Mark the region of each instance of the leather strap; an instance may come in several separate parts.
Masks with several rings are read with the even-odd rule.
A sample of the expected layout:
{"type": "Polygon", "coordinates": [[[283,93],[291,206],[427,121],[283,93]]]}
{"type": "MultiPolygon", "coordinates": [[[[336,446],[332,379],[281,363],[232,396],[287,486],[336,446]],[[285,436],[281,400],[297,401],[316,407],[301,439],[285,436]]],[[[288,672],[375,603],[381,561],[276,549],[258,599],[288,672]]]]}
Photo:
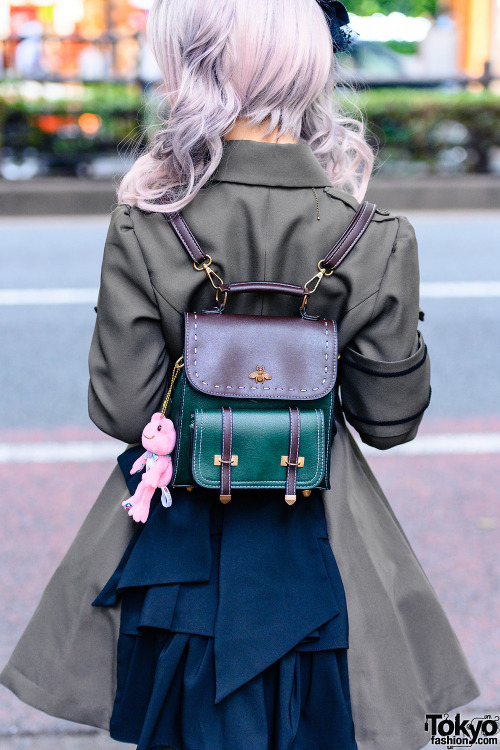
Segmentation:
{"type": "Polygon", "coordinates": [[[376,205],[365,200],[360,206],[349,224],[341,236],[326,256],[320,263],[328,270],[333,270],[339,265],[361,237],[370,223],[376,209],[376,205]]]}
{"type": "Polygon", "coordinates": [[[164,214],[166,219],[169,223],[190,257],[192,261],[198,265],[208,260],[209,256],[204,252],[188,226],[182,214],[180,212],[173,214],[164,214]]]}
{"type": "Polygon", "coordinates": [[[233,428],[232,411],[231,407],[221,407],[222,411],[222,441],[221,464],[221,483],[220,498],[221,502],[226,503],[231,500],[231,473],[232,451],[232,434],[233,428]]]}
{"type": "MultiPolygon", "coordinates": [[[[335,244],[320,263],[327,270],[334,270],[349,253],[366,230],[376,210],[376,205],[365,200],[360,206],[351,221],[335,244]]],[[[193,262],[199,265],[209,260],[209,256],[204,252],[188,226],[182,214],[180,212],[173,214],[163,214],[167,220],[193,262]]],[[[256,291],[272,291],[285,294],[304,295],[304,288],[293,285],[279,284],[279,288],[262,287],[256,288],[255,284],[265,284],[265,282],[243,282],[239,284],[224,285],[222,291],[231,292],[256,291]],[[250,284],[254,288],[248,288],[250,284]]]]}
{"type": "Polygon", "coordinates": [[[284,294],[303,297],[305,291],[304,287],[296,285],[278,282],[252,281],[227,284],[221,284],[219,288],[220,292],[225,293],[269,292],[273,293],[284,294]]]}
{"type": "Polygon", "coordinates": [[[286,480],[286,489],[285,500],[290,505],[296,502],[296,488],[297,468],[299,455],[300,437],[300,413],[298,407],[289,407],[290,421],[290,438],[288,460],[286,480]]]}

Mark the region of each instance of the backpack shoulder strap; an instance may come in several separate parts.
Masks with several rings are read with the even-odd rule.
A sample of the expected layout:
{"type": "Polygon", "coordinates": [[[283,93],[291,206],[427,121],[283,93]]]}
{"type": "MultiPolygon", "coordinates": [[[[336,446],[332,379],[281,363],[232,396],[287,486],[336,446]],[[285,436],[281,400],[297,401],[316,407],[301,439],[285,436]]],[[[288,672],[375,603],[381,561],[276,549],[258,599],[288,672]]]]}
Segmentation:
{"type": "MultiPolygon", "coordinates": [[[[376,209],[376,205],[365,200],[357,210],[351,221],[335,244],[320,263],[322,267],[329,271],[336,268],[353,248],[365,231],[370,223],[376,209]]],[[[198,265],[208,261],[209,257],[203,250],[194,236],[181,213],[165,214],[167,220],[193,262],[198,265]]]]}
{"type": "Polygon", "coordinates": [[[188,226],[182,214],[179,212],[171,214],[164,214],[166,219],[181,242],[192,261],[198,265],[205,262],[211,258],[204,252],[188,226]]]}
{"type": "Polygon", "coordinates": [[[376,209],[376,205],[365,200],[359,207],[352,219],[338,240],[322,261],[320,261],[320,266],[329,271],[333,271],[342,261],[352,249],[366,230],[372,219],[376,209]]]}

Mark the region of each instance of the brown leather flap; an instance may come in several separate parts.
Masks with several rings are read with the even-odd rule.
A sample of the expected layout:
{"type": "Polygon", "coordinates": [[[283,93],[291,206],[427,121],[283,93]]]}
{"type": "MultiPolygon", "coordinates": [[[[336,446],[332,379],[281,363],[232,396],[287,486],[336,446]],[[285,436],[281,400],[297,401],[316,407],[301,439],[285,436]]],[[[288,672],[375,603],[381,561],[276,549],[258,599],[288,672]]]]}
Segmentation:
{"type": "Polygon", "coordinates": [[[234,397],[311,400],[324,396],[334,387],[337,373],[337,333],[336,322],[332,320],[309,320],[298,317],[255,316],[234,314],[185,313],[185,354],[186,376],[195,388],[207,394],[234,397]]]}

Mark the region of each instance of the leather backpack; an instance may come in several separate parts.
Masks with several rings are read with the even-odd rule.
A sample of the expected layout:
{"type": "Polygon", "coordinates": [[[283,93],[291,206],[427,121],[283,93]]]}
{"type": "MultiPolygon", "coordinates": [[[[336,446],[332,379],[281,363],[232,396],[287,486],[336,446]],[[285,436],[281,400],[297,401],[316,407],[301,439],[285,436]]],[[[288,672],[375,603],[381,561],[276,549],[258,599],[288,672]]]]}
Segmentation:
{"type": "Polygon", "coordinates": [[[212,258],[203,251],[180,212],[165,216],[197,270],[205,272],[216,292],[216,304],[213,309],[185,313],[185,339],[183,356],[175,363],[168,393],[161,410],[164,415],[172,395],[171,418],[176,428],[177,440],[173,458],[172,486],[218,488],[222,503],[230,502],[232,489],[257,489],[270,488],[283,491],[287,504],[295,503],[297,490],[308,496],[313,488],[330,488],[330,454],[335,433],[334,405],[338,390],[337,375],[338,363],[337,322],[307,314],[307,302],[323,278],[332,274],[366,230],[376,209],[374,204],[364,201],[339,239],[318,265],[318,271],[304,286],[264,281],[253,281],[225,284],[212,268],[212,258]],[[291,317],[234,314],[226,312],[228,296],[247,292],[293,295],[300,299],[298,315],[291,317]]]}

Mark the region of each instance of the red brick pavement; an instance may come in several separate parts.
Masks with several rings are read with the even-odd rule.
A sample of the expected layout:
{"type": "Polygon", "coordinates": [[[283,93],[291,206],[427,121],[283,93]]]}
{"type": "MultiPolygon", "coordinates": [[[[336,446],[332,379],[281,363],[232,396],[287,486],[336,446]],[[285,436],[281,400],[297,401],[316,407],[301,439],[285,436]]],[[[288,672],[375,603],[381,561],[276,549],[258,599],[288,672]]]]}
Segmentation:
{"type": "MultiPolygon", "coordinates": [[[[0,528],[0,562],[2,573],[0,580],[1,599],[3,604],[0,620],[0,661],[3,666],[37,604],[44,587],[64,554],[114,465],[112,461],[89,464],[28,464],[24,467],[0,465],[0,482],[3,489],[3,522],[0,528]]],[[[0,685],[0,734],[15,731],[46,731],[76,725],[54,719],[23,704],[8,691],[0,685]]]]}
{"type": "MultiPolygon", "coordinates": [[[[462,644],[483,693],[468,709],[494,709],[500,707],[500,582],[498,568],[500,513],[498,490],[500,483],[500,458],[499,454],[411,456],[396,455],[385,451],[367,458],[403,527],[424,569],[437,592],[462,644]]],[[[5,662],[35,607],[43,589],[66,550],[113,467],[113,461],[90,463],[28,464],[24,467],[0,465],[4,512],[0,535],[1,592],[3,605],[0,621],[0,666],[5,662]]],[[[38,732],[78,726],[49,717],[23,704],[0,686],[0,734],[18,731],[38,732]]],[[[20,442],[110,439],[95,429],[60,428],[52,431],[25,432],[12,430],[0,432],[0,442],[20,442]]],[[[500,417],[485,418],[424,420],[419,434],[478,432],[500,432],[500,417]]],[[[116,441],[118,455],[123,446],[116,441]]]]}

